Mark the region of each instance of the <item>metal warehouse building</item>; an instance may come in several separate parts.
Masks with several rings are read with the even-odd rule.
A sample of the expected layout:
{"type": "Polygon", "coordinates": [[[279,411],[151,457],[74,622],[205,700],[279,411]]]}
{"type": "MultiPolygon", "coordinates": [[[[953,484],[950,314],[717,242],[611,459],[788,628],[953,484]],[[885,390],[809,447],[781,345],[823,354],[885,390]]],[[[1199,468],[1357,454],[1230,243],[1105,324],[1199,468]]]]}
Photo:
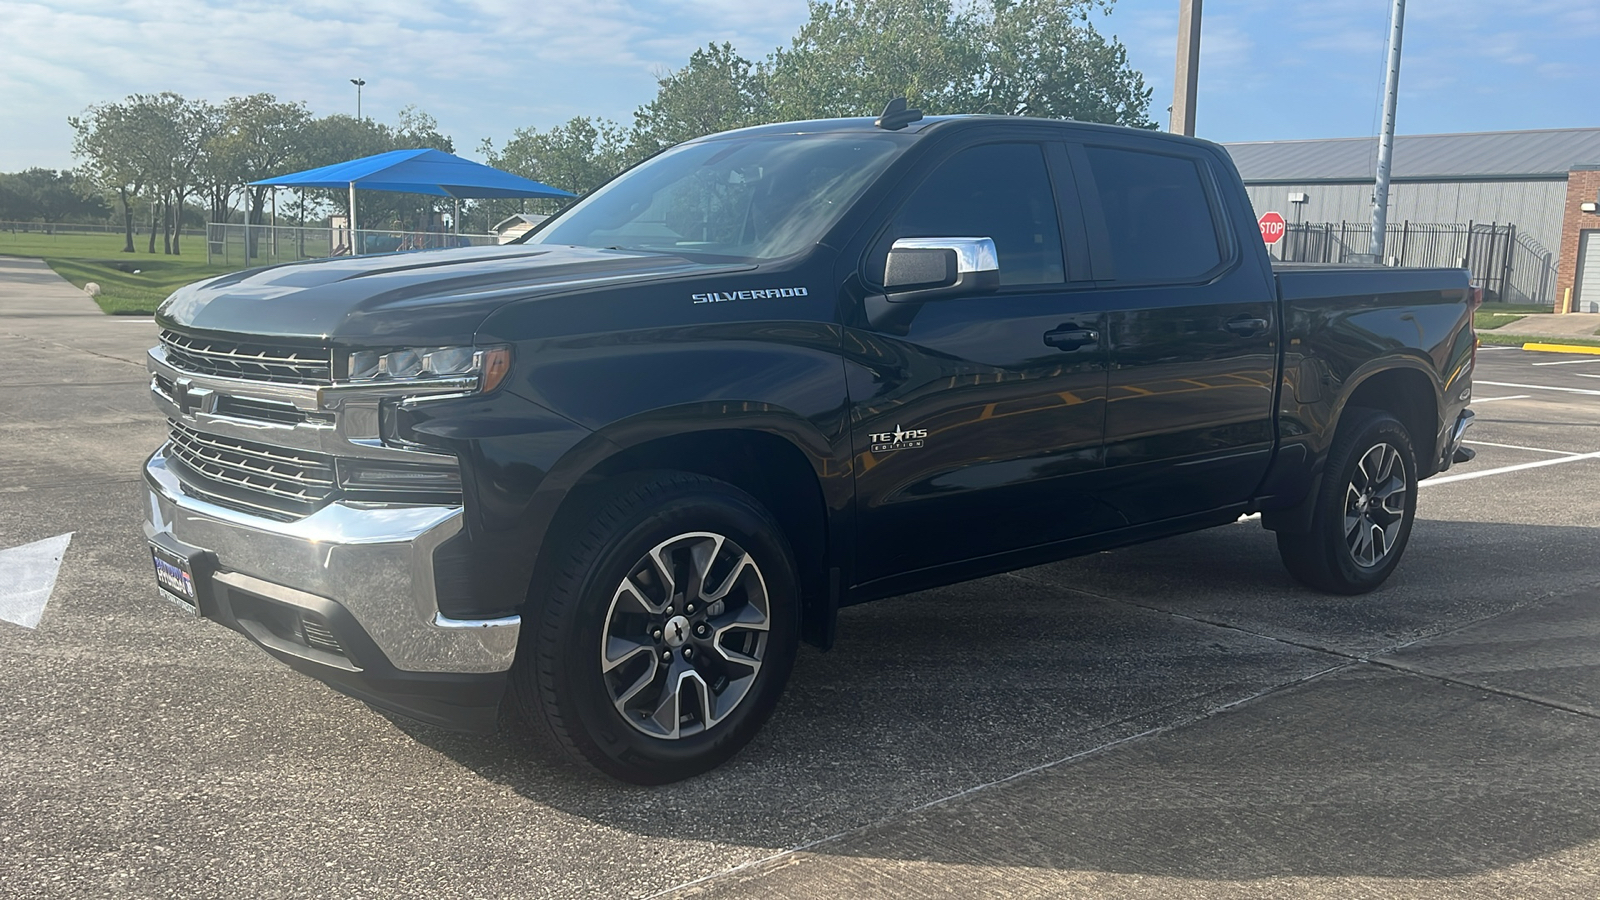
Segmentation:
{"type": "MultiPolygon", "coordinates": [[[[1556,304],[1558,308],[1600,311],[1600,182],[1600,127],[1510,132],[1400,136],[1395,139],[1385,254],[1393,261],[1410,265],[1464,265],[1501,301],[1556,304]]],[[[1272,210],[1282,214],[1291,227],[1274,252],[1283,258],[1342,261],[1367,250],[1378,139],[1376,137],[1237,143],[1225,145],[1239,169],[1258,215],[1272,210]]]]}

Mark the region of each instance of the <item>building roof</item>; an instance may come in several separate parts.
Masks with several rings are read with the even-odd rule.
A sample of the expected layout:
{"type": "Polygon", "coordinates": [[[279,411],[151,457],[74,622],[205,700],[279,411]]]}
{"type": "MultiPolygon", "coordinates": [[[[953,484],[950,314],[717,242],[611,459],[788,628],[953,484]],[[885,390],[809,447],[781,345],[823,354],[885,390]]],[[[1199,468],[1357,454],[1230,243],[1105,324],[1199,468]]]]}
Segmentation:
{"type": "MultiPolygon", "coordinates": [[[[1544,130],[1396,136],[1393,157],[1392,178],[1399,180],[1510,179],[1562,177],[1576,165],[1600,163],[1600,127],[1544,130]]],[[[1286,183],[1370,181],[1376,169],[1377,137],[1231,143],[1224,144],[1247,183],[1278,182],[1286,183]]]]}

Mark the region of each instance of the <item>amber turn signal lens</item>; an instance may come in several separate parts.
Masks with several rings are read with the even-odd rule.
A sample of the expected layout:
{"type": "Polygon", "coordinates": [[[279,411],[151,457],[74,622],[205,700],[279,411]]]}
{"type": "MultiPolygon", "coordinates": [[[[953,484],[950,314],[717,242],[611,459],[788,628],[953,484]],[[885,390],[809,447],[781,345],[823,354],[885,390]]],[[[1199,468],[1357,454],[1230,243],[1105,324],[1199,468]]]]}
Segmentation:
{"type": "Polygon", "coordinates": [[[511,349],[507,347],[497,347],[482,351],[481,364],[481,392],[487,393],[496,389],[509,372],[511,363],[511,349]]]}

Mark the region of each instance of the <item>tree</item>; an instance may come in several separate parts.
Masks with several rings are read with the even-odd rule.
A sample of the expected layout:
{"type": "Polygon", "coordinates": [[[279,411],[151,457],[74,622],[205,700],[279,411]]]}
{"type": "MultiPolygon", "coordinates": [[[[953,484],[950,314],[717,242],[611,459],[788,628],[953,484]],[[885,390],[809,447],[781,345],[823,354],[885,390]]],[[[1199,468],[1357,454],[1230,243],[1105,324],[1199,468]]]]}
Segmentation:
{"type": "Polygon", "coordinates": [[[20,221],[28,218],[29,207],[17,186],[12,183],[16,176],[5,173],[0,173],[0,222],[9,221],[20,221]]]}
{"type": "Polygon", "coordinates": [[[780,120],[854,116],[877,113],[891,97],[902,96],[929,114],[967,112],[966,104],[980,63],[969,17],[959,15],[950,0],[828,0],[810,3],[810,18],[787,48],[773,52],[767,63],[773,115],[780,120]]]}
{"type": "Polygon", "coordinates": [[[162,92],[157,94],[131,95],[120,105],[133,126],[121,137],[127,144],[124,151],[133,155],[150,192],[151,222],[148,251],[154,254],[157,225],[163,238],[163,252],[170,255],[181,252],[181,212],[188,198],[199,189],[203,175],[201,164],[203,155],[222,125],[222,112],[205,101],[190,100],[172,92],[162,92]]]}
{"type": "Polygon", "coordinates": [[[133,199],[141,192],[149,177],[145,163],[138,149],[139,134],[142,124],[134,111],[126,104],[107,103],[89,107],[83,116],[69,118],[69,123],[74,130],[74,155],[85,161],[86,169],[102,188],[116,194],[122,207],[125,239],[123,252],[134,253],[133,199]]]}
{"type": "Polygon", "coordinates": [[[1108,41],[1095,30],[1088,17],[1093,6],[1081,0],[994,0],[991,11],[976,30],[982,62],[972,108],[974,112],[1072,119],[1150,128],[1157,127],[1147,116],[1152,91],[1144,86],[1142,74],[1128,66],[1125,47],[1114,38],[1108,41]]]}
{"type": "Polygon", "coordinates": [[[224,127],[224,111],[208,102],[186,100],[174,94],[163,94],[165,110],[175,138],[167,170],[167,183],[173,215],[163,217],[171,223],[172,234],[170,252],[178,255],[181,251],[182,219],[188,197],[207,188],[208,176],[208,154],[224,127]]]}
{"type": "MultiPolygon", "coordinates": [[[[578,117],[547,130],[517,129],[508,143],[498,151],[486,140],[480,148],[492,166],[581,195],[610,179],[629,164],[629,143],[621,126],[609,120],[578,117]]],[[[547,210],[560,205],[562,201],[543,200],[534,202],[547,210]]]]}
{"type": "Polygon", "coordinates": [[[408,105],[399,111],[397,124],[393,130],[395,149],[434,149],[449,153],[454,153],[454,145],[451,138],[439,131],[437,120],[431,115],[413,105],[408,105]]]}
{"type": "Polygon", "coordinates": [[[280,102],[271,94],[260,93],[242,97],[231,98],[223,105],[223,122],[216,145],[220,165],[231,174],[246,196],[246,222],[260,225],[269,187],[249,186],[249,182],[285,174],[296,169],[305,156],[307,131],[312,116],[302,102],[280,102]]]}
{"type": "Polygon", "coordinates": [[[60,171],[35,167],[13,174],[0,174],[0,218],[41,221],[48,226],[73,218],[104,215],[106,210],[92,183],[70,171],[60,171]]]}
{"type": "Polygon", "coordinates": [[[655,99],[635,111],[631,139],[630,156],[643,158],[675,144],[711,133],[768,122],[768,103],[763,74],[757,66],[739,55],[731,43],[718,45],[713,43],[694,51],[685,67],[658,77],[658,93],[655,99]]]}
{"type": "Polygon", "coordinates": [[[1147,127],[1150,90],[1144,87],[1142,75],[1128,66],[1125,49],[1115,38],[1104,39],[1089,22],[1090,12],[1110,6],[1109,0],[982,0],[958,7],[950,0],[825,0],[811,3],[810,18],[786,49],[777,50],[767,61],[767,86],[775,119],[796,119],[873,114],[891,98],[900,95],[929,114],[986,113],[1056,117],[1147,127]]]}

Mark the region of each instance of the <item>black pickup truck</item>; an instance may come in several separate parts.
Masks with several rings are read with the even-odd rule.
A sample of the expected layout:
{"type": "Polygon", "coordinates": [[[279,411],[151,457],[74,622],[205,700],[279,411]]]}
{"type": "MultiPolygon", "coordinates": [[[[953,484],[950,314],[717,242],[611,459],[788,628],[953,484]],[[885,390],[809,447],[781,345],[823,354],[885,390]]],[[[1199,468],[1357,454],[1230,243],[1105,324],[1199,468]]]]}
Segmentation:
{"type": "Polygon", "coordinates": [[[748,742],[777,704],[800,641],[829,646],[839,607],[1262,515],[1294,577],[1319,590],[1357,594],[1378,587],[1400,561],[1415,514],[1418,481],[1451,465],[1470,421],[1474,296],[1465,271],[1271,265],[1235,168],[1217,145],[1165,134],[1069,122],[992,117],[920,118],[914,114],[763,126],[691,140],[630,169],[512,245],[337,259],[228,274],[181,289],[162,304],[148,370],[171,437],[147,462],[147,535],[163,595],[246,636],[276,658],[371,704],[450,728],[491,730],[506,697],[534,743],[630,782],[661,783],[713,768],[748,742]]]}

